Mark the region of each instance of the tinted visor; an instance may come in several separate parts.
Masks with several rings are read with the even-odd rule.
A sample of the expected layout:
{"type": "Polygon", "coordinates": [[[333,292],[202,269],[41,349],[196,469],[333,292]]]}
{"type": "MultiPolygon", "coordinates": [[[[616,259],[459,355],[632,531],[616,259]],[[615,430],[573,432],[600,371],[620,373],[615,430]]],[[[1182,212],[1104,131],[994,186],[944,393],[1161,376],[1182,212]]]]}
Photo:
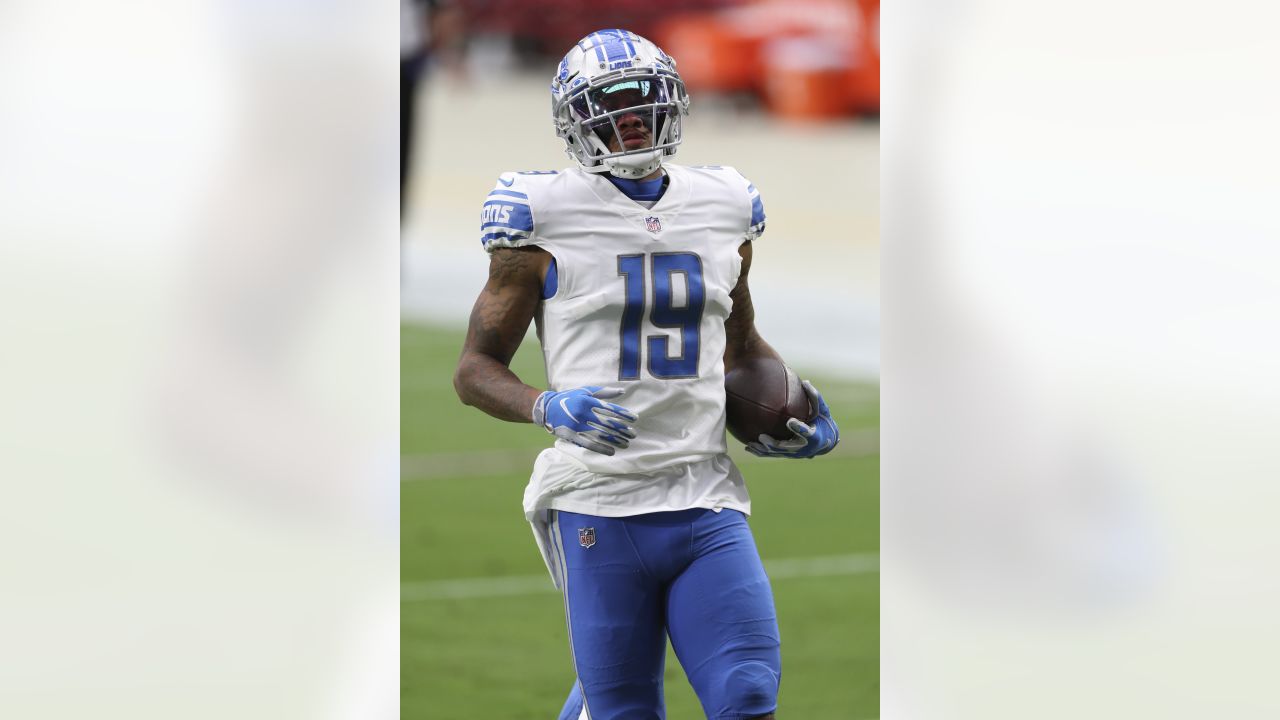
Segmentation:
{"type": "Polygon", "coordinates": [[[671,95],[665,78],[627,79],[607,86],[589,89],[571,100],[573,111],[606,145],[614,135],[616,122],[632,109],[651,134],[666,119],[671,95]]]}

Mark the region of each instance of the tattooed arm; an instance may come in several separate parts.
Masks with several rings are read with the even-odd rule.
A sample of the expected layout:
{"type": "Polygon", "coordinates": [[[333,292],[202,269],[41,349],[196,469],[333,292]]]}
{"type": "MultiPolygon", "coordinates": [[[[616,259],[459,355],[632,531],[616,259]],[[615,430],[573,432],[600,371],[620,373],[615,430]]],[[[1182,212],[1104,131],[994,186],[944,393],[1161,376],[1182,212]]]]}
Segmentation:
{"type": "MultiPolygon", "coordinates": [[[[807,379],[802,385],[816,414],[808,423],[794,417],[786,425],[792,436],[789,440],[762,435],[759,442],[748,443],[746,449],[753,454],[765,457],[810,458],[830,452],[839,442],[839,430],[826,403],[813,385],[807,379]]],[[[751,243],[747,242],[740,247],[739,253],[743,260],[742,267],[737,284],[731,293],[733,305],[731,313],[725,323],[726,333],[725,368],[728,373],[736,364],[754,357],[772,357],[782,361],[778,353],[761,338],[754,325],[754,311],[747,283],[752,257],[751,243]]]]}
{"type": "Polygon", "coordinates": [[[526,384],[509,369],[509,364],[526,333],[541,298],[542,279],[550,263],[551,255],[537,247],[497,249],[492,252],[488,280],[473,308],[467,335],[454,377],[454,387],[463,403],[476,407],[494,417],[513,422],[530,422],[533,405],[542,391],[526,384]]]}
{"type": "Polygon", "coordinates": [[[748,276],[752,261],[752,243],[747,242],[740,245],[739,252],[742,259],[742,265],[737,284],[731,292],[732,312],[725,322],[726,338],[726,347],[724,361],[726,373],[738,363],[750,357],[765,356],[781,359],[780,355],[759,335],[754,324],[754,309],[748,285],[748,276]]]}

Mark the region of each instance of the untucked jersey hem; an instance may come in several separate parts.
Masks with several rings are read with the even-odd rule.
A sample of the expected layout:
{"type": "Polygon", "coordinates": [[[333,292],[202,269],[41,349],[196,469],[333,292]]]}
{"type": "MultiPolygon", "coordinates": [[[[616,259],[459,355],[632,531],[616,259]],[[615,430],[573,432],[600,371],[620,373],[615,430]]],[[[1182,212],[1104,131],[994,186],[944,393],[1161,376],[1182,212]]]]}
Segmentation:
{"type": "Polygon", "coordinates": [[[586,502],[575,502],[571,500],[553,499],[540,509],[571,512],[602,517],[626,517],[663,512],[674,512],[693,509],[707,509],[719,512],[726,509],[739,511],[750,517],[751,511],[751,504],[732,501],[721,502],[706,500],[690,504],[681,504],[658,508],[650,506],[638,511],[635,506],[612,506],[586,502]]]}

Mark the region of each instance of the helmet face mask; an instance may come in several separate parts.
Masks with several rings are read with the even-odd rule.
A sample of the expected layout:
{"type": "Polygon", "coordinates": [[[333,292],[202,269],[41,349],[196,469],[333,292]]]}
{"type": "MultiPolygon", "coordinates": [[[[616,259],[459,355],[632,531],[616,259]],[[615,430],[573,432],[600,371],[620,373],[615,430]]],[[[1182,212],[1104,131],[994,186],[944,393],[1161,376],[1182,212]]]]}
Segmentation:
{"type": "Polygon", "coordinates": [[[587,36],[565,56],[552,83],[553,116],[557,133],[566,142],[566,153],[588,172],[609,172],[615,176],[634,179],[649,175],[657,169],[665,156],[674,154],[681,140],[680,118],[688,112],[689,100],[673,60],[654,44],[625,30],[604,30],[587,36]],[[644,135],[646,141],[641,143],[638,135],[644,135]]]}

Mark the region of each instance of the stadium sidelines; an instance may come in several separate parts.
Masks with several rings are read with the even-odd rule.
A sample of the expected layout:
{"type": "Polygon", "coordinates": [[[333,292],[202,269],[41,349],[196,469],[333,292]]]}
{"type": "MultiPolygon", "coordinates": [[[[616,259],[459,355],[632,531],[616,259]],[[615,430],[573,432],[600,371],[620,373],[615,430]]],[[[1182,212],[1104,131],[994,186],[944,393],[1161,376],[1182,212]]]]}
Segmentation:
{"type": "MultiPolygon", "coordinates": [[[[459,579],[404,583],[401,587],[401,603],[448,599],[474,599],[525,595],[556,592],[547,574],[533,575],[459,579]]],[[[771,581],[788,579],[865,574],[879,572],[879,553],[859,553],[846,555],[808,557],[766,561],[765,567],[771,581]]]]}

